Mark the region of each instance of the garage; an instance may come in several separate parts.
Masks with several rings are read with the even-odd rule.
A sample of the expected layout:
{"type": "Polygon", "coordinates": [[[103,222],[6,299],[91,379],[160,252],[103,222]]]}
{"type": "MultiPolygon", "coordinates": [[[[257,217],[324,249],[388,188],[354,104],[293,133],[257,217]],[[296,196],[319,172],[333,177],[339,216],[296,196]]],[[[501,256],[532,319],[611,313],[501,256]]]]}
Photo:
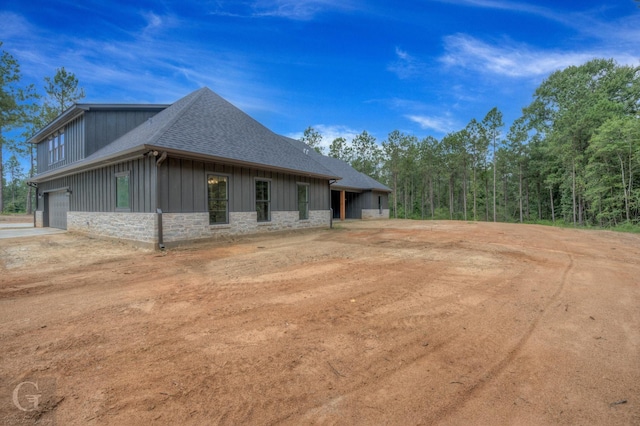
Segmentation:
{"type": "Polygon", "coordinates": [[[66,229],[67,227],[67,213],[69,210],[69,197],[66,190],[62,190],[48,193],[49,221],[49,226],[53,228],[66,229]]]}

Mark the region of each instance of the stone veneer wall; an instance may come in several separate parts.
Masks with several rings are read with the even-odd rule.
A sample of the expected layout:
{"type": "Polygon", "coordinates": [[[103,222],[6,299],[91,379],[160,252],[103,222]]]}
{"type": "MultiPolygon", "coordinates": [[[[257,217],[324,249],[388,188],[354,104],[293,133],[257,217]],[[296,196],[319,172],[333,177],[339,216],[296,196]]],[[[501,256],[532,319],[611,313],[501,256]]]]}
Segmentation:
{"type": "Polygon", "coordinates": [[[42,228],[44,225],[43,220],[44,222],[44,213],[45,212],[36,210],[35,213],[35,227],[40,228],[42,228]]]}
{"type": "MultiPolygon", "coordinates": [[[[208,213],[162,213],[163,243],[171,243],[208,238],[219,236],[257,233],[317,227],[328,227],[330,223],[330,211],[310,211],[309,220],[299,220],[299,211],[273,211],[270,222],[257,222],[257,212],[230,212],[230,223],[221,225],[209,225],[208,213]]],[[[96,236],[129,240],[152,246],[157,244],[157,213],[96,212],[67,212],[67,227],[69,231],[82,233],[96,236]]]]}
{"type": "Polygon", "coordinates": [[[164,213],[162,221],[163,225],[163,240],[167,243],[208,238],[219,236],[257,233],[317,227],[330,226],[330,211],[310,211],[309,220],[299,220],[299,211],[272,211],[271,222],[257,222],[257,212],[229,212],[229,224],[209,225],[208,213],[164,213]]]}
{"type": "Polygon", "coordinates": [[[69,211],[67,214],[67,230],[102,237],[130,240],[147,245],[152,245],[157,243],[157,215],[153,213],[102,212],[79,212],[69,211]]]}
{"type": "Polygon", "coordinates": [[[388,209],[382,209],[382,213],[381,214],[379,209],[362,209],[362,219],[364,220],[379,219],[389,219],[390,215],[390,210],[388,209]]]}

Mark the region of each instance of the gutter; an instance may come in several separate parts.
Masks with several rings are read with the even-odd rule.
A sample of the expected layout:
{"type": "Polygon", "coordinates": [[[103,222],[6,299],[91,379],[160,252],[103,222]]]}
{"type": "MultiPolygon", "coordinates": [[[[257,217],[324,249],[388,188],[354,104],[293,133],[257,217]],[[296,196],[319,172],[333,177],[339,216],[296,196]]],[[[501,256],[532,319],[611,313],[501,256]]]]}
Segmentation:
{"type": "Polygon", "coordinates": [[[326,175],[315,172],[308,172],[280,167],[241,161],[227,158],[211,156],[206,154],[200,155],[195,153],[169,149],[151,145],[143,144],[130,149],[118,152],[95,160],[89,159],[81,160],[58,169],[51,170],[35,176],[29,182],[38,182],[100,168],[116,163],[136,158],[142,158],[145,152],[153,151],[155,152],[160,151],[187,159],[192,159],[201,161],[222,162],[227,164],[286,173],[323,179],[333,179],[338,180],[343,178],[338,176],[326,175]],[[129,157],[133,154],[139,154],[135,157],[129,157]],[[86,164],[78,164],[84,161],[86,164]]]}

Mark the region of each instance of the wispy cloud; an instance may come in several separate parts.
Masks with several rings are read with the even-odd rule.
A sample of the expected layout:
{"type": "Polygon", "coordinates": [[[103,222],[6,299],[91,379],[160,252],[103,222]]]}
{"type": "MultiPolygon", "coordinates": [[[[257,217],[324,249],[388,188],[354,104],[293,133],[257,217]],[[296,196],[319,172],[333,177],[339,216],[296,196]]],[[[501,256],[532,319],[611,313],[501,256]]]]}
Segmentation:
{"type": "Polygon", "coordinates": [[[217,1],[214,9],[210,10],[211,14],[215,15],[254,18],[255,17],[274,17],[293,20],[304,21],[311,20],[321,13],[334,10],[347,10],[352,9],[351,2],[347,0],[258,0],[247,2],[238,2],[234,0],[227,1],[217,1]]]}
{"type": "Polygon", "coordinates": [[[442,116],[411,115],[406,115],[406,118],[418,124],[422,128],[428,130],[432,130],[444,134],[452,131],[460,127],[456,121],[448,115],[442,116]]]}
{"type": "Polygon", "coordinates": [[[501,10],[510,11],[520,13],[524,13],[538,16],[567,25],[572,25],[572,22],[570,18],[567,14],[559,13],[544,7],[533,4],[523,3],[525,2],[490,0],[435,0],[443,3],[454,4],[465,6],[501,10]]]}
{"type": "Polygon", "coordinates": [[[419,74],[423,71],[424,65],[419,60],[408,53],[396,46],[395,50],[396,60],[391,63],[387,66],[387,70],[393,72],[401,79],[407,79],[419,74]]]}
{"type": "Polygon", "coordinates": [[[528,45],[515,43],[507,40],[495,44],[491,44],[465,34],[455,34],[444,38],[445,53],[439,60],[447,66],[465,68],[481,73],[517,78],[524,77],[535,77],[547,75],[552,72],[573,65],[579,65],[597,57],[612,57],[622,64],[637,64],[637,58],[630,53],[609,51],[601,51],[597,49],[586,51],[552,51],[536,49],[528,45]]]}
{"type": "Polygon", "coordinates": [[[262,86],[254,75],[253,67],[249,60],[240,53],[213,49],[207,45],[194,42],[187,45],[182,39],[176,39],[166,28],[175,29],[182,25],[178,19],[168,15],[161,15],[151,12],[142,12],[141,26],[120,37],[111,39],[75,37],[53,34],[35,26],[19,15],[2,12],[0,20],[11,24],[0,27],[0,39],[6,42],[3,48],[16,56],[21,64],[21,69],[26,78],[40,86],[43,78],[54,74],[56,68],[63,66],[75,74],[86,91],[88,99],[93,102],[154,102],[169,103],[202,86],[208,86],[247,111],[263,110],[278,111],[278,106],[268,104],[265,100],[273,97],[272,89],[262,86]],[[32,46],[40,46],[36,51],[32,46]]]}

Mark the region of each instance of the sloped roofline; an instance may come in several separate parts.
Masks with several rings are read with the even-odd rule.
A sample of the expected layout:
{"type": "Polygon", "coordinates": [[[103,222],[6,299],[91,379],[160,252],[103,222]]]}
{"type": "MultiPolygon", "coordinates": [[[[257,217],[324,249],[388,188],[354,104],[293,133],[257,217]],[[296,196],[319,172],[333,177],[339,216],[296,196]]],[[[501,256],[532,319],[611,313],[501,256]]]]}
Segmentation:
{"type": "Polygon", "coordinates": [[[339,181],[341,177],[330,175],[323,175],[315,172],[311,173],[306,173],[303,171],[272,166],[267,166],[263,164],[236,160],[220,157],[183,151],[145,144],[126,151],[120,151],[109,156],[92,159],[88,161],[82,160],[63,167],[45,172],[27,180],[31,182],[37,183],[55,178],[59,178],[78,173],[93,170],[117,163],[143,157],[153,151],[160,152],[167,152],[167,154],[182,158],[195,160],[220,162],[226,164],[272,171],[302,176],[307,176],[332,180],[339,181]]]}

